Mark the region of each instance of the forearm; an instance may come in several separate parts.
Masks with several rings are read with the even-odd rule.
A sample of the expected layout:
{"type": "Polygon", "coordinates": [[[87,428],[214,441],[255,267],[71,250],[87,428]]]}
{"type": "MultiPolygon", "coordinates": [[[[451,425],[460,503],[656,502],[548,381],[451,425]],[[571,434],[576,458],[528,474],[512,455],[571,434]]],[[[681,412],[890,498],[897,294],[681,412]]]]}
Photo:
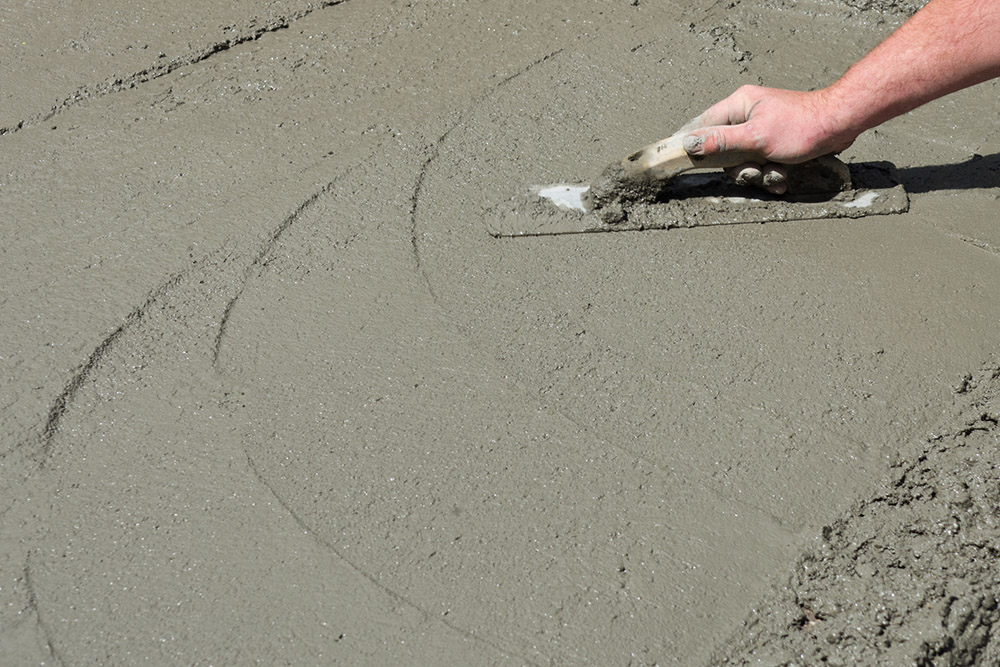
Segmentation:
{"type": "Polygon", "coordinates": [[[690,155],[701,156],[733,151],[757,152],[765,162],[794,163],[845,150],[864,131],[941,96],[1000,75],[1000,0],[930,0],[927,5],[833,84],[807,93],[747,85],[711,107],[685,128],[684,148],[690,155]]]}
{"type": "Polygon", "coordinates": [[[1000,75],[1000,4],[995,0],[931,0],[928,4],[881,44],[851,68],[835,83],[823,91],[832,105],[831,111],[836,117],[836,123],[851,140],[863,131],[939,97],[1000,75]]]}

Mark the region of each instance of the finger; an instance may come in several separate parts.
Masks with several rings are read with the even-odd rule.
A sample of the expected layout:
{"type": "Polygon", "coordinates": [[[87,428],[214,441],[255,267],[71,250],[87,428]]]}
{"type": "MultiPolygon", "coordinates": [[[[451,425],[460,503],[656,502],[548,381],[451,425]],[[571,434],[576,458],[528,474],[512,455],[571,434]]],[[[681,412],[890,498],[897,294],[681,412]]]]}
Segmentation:
{"type": "Polygon", "coordinates": [[[725,169],[727,176],[740,186],[752,186],[763,187],[763,169],[760,165],[753,163],[745,163],[738,166],[725,169]]]}
{"type": "Polygon", "coordinates": [[[759,152],[753,137],[748,136],[745,125],[732,125],[730,126],[717,126],[699,129],[684,137],[683,146],[687,154],[695,156],[704,156],[733,151],[759,152]]]}
{"type": "Polygon", "coordinates": [[[704,127],[726,125],[735,125],[743,123],[748,120],[751,105],[742,88],[708,108],[696,119],[699,123],[698,127],[704,127]]]}
{"type": "Polygon", "coordinates": [[[765,166],[762,176],[762,185],[764,189],[773,194],[784,194],[787,190],[787,168],[783,165],[772,163],[765,166]]]}
{"type": "Polygon", "coordinates": [[[694,130],[711,126],[740,124],[747,121],[748,107],[747,101],[739,90],[706,109],[703,113],[686,123],[674,133],[677,134],[688,133],[694,130]]]}
{"type": "Polygon", "coordinates": [[[698,128],[704,127],[704,123],[702,121],[702,116],[699,115],[686,123],[677,130],[674,134],[686,134],[698,128]]]}

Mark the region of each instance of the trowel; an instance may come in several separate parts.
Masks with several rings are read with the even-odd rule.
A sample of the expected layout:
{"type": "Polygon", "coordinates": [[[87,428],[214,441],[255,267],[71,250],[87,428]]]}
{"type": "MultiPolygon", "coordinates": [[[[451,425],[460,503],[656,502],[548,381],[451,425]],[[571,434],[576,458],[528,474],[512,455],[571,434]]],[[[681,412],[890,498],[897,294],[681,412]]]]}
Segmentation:
{"type": "Polygon", "coordinates": [[[518,236],[610,231],[629,231],[724,224],[862,216],[906,212],[909,200],[890,162],[873,162],[848,165],[831,154],[787,167],[787,193],[773,196],[731,183],[718,169],[739,166],[748,162],[761,164],[767,161],[755,153],[735,152],[700,157],[689,155],[684,149],[682,132],[635,150],[619,162],[611,163],[592,183],[558,184],[535,187],[510,199],[488,215],[487,228],[493,236],[518,236]],[[715,168],[716,173],[685,173],[715,168]]]}

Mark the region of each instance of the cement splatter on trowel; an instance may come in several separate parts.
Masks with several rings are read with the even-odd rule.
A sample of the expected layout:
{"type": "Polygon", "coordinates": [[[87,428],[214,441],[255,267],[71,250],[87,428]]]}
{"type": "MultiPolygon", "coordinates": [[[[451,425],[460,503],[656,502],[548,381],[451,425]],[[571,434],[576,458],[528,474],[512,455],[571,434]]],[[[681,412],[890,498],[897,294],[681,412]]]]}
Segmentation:
{"type": "Polygon", "coordinates": [[[831,218],[850,218],[906,212],[910,202],[891,162],[873,162],[848,165],[831,155],[788,167],[788,194],[775,196],[734,185],[722,173],[683,174],[690,171],[738,166],[746,162],[761,162],[759,156],[739,152],[707,157],[690,157],[683,148],[681,135],[675,135],[648,146],[607,167],[591,184],[560,184],[536,187],[501,204],[487,216],[488,231],[496,237],[615,231],[631,231],[726,224],[831,218]]]}

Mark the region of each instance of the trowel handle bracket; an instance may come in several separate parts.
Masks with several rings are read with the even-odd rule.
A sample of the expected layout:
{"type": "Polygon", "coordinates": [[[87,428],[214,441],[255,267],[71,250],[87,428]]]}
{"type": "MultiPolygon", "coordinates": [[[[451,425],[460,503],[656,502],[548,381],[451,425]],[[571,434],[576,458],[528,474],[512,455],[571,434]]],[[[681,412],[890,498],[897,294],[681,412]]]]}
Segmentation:
{"type": "Polygon", "coordinates": [[[761,164],[768,162],[761,155],[751,152],[728,152],[720,154],[700,157],[691,156],[684,150],[683,143],[684,134],[676,134],[644,147],[627,156],[621,163],[626,174],[633,178],[647,178],[662,180],[670,179],[679,174],[693,169],[734,167],[749,162],[761,164]]]}

